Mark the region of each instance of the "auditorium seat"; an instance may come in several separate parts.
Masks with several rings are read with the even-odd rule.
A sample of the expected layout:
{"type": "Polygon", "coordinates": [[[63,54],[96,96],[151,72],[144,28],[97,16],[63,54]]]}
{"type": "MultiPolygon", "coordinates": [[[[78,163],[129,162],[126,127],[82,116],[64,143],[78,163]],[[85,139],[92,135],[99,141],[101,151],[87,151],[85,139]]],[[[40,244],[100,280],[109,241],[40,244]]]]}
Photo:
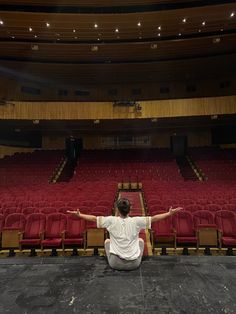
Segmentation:
{"type": "Polygon", "coordinates": [[[218,227],[219,231],[219,240],[220,248],[225,247],[229,248],[228,249],[227,254],[232,255],[232,248],[236,246],[236,218],[234,213],[230,211],[226,210],[222,210],[215,213],[215,221],[218,227]]]}
{"type": "Polygon", "coordinates": [[[20,230],[24,230],[25,224],[25,219],[26,221],[24,214],[20,213],[14,213],[12,214],[8,214],[10,215],[6,216],[3,230],[13,230],[15,229],[20,230]]]}
{"type": "MultiPolygon", "coordinates": [[[[172,218],[173,217],[170,217],[166,218],[166,219],[152,223],[152,243],[153,251],[155,247],[161,247],[162,249],[162,255],[166,254],[166,249],[167,247],[171,247],[176,248],[176,233],[173,227],[172,218]]],[[[164,213],[164,211],[158,211],[153,213],[153,215],[164,213]]]]}
{"type": "Polygon", "coordinates": [[[41,241],[41,245],[42,249],[45,248],[57,248],[61,247],[63,238],[65,233],[67,220],[67,216],[61,213],[52,213],[47,216],[46,222],[46,226],[44,236],[44,240],[41,241]]]}
{"type": "Polygon", "coordinates": [[[28,216],[31,214],[38,212],[38,209],[37,209],[33,207],[27,207],[22,209],[22,212],[26,218],[28,216]]]}
{"type": "Polygon", "coordinates": [[[73,215],[68,215],[67,218],[67,225],[65,235],[65,237],[62,244],[63,246],[63,251],[66,247],[70,247],[77,248],[83,246],[85,243],[85,230],[86,225],[85,221],[73,215]]]}
{"type": "MultiPolygon", "coordinates": [[[[43,237],[43,233],[45,229],[46,220],[46,216],[44,214],[38,213],[33,213],[26,218],[26,222],[24,230],[25,231],[21,233],[20,246],[20,250],[24,247],[29,247],[32,249],[36,249],[34,248],[40,247],[42,238],[43,237]]],[[[34,255],[33,252],[30,254],[34,255]]]]}
{"type": "Polygon", "coordinates": [[[51,207],[42,207],[40,210],[40,212],[46,215],[53,214],[51,213],[56,213],[57,212],[57,208],[51,207]]]}
{"type": "MultiPolygon", "coordinates": [[[[184,210],[182,210],[173,216],[173,224],[176,231],[176,241],[177,245],[183,246],[187,248],[190,246],[198,246],[196,232],[194,228],[193,222],[193,218],[191,213],[184,210]]],[[[187,250],[184,251],[187,253],[187,250]]]]}
{"type": "Polygon", "coordinates": [[[193,220],[195,229],[197,229],[200,227],[212,227],[216,228],[216,223],[215,225],[214,217],[213,213],[207,210],[202,210],[198,211],[195,211],[193,214],[193,220]]]}

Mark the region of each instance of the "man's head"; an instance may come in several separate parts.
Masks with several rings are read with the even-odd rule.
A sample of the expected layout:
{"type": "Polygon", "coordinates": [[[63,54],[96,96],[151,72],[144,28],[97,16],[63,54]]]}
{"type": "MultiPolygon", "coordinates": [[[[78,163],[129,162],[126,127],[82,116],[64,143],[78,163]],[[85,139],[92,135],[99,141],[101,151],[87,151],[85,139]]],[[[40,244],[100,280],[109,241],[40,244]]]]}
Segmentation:
{"type": "Polygon", "coordinates": [[[128,199],[122,198],[118,200],[116,206],[117,204],[117,207],[121,215],[125,217],[129,214],[130,210],[130,203],[128,199]]]}

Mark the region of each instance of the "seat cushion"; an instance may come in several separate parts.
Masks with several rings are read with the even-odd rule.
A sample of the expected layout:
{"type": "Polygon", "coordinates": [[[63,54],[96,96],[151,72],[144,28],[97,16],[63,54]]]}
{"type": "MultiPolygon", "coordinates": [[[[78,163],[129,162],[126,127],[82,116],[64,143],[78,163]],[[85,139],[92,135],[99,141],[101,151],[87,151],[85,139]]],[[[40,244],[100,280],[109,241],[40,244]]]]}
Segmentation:
{"type": "Polygon", "coordinates": [[[236,237],[222,237],[222,241],[223,245],[228,246],[236,246],[236,237]]]}
{"type": "Polygon", "coordinates": [[[84,241],[83,238],[68,238],[70,239],[65,239],[64,242],[65,245],[77,245],[75,244],[79,245],[83,244],[84,241]]]}
{"type": "Polygon", "coordinates": [[[20,240],[20,244],[22,245],[33,246],[40,245],[41,241],[40,239],[22,239],[24,240],[20,240]]]}
{"type": "Polygon", "coordinates": [[[60,247],[62,242],[62,239],[60,238],[50,238],[52,239],[48,239],[42,240],[41,245],[42,243],[43,247],[60,247]]]}
{"type": "Polygon", "coordinates": [[[177,237],[177,243],[197,243],[197,238],[195,237],[177,237]]]}

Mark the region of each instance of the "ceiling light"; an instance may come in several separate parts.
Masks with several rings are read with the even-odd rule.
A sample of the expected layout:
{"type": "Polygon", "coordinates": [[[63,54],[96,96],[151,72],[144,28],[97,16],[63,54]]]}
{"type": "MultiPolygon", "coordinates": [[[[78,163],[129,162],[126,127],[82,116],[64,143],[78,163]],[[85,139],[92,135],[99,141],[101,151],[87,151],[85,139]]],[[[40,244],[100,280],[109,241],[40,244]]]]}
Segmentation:
{"type": "Polygon", "coordinates": [[[98,41],[100,41],[100,38],[97,38],[98,41]]]}
{"type": "Polygon", "coordinates": [[[33,120],[32,119],[33,124],[39,124],[41,122],[37,119],[33,120]]]}
{"type": "Polygon", "coordinates": [[[117,29],[116,27],[115,32],[118,33],[119,31],[118,27],[117,29]]]}
{"type": "Polygon", "coordinates": [[[184,23],[186,23],[186,18],[185,18],[181,21],[184,23]]]}
{"type": "Polygon", "coordinates": [[[98,24],[95,23],[94,26],[96,29],[98,26],[98,24]]]}
{"type": "Polygon", "coordinates": [[[140,37],[139,35],[139,39],[142,39],[141,35],[140,37]]]}
{"type": "Polygon", "coordinates": [[[3,25],[4,23],[1,19],[0,21],[0,25],[3,25]]]}
{"type": "Polygon", "coordinates": [[[37,38],[39,36],[35,35],[34,34],[34,38],[37,38]]]}
{"type": "Polygon", "coordinates": [[[161,26],[160,27],[159,25],[158,30],[161,30],[161,26]]]}
{"type": "Polygon", "coordinates": [[[232,12],[230,15],[231,18],[235,16],[235,12],[232,12]]]}
{"type": "Polygon", "coordinates": [[[46,27],[50,27],[50,25],[47,21],[46,26],[46,27]]]}
{"type": "Polygon", "coordinates": [[[183,34],[180,33],[177,35],[181,36],[183,34]]]}
{"type": "Polygon", "coordinates": [[[141,26],[141,22],[138,22],[137,25],[139,28],[141,26]]]}
{"type": "Polygon", "coordinates": [[[60,38],[57,38],[57,41],[60,41],[60,38]]]}
{"type": "Polygon", "coordinates": [[[12,39],[15,39],[15,36],[11,36],[12,39]]]}
{"type": "Polygon", "coordinates": [[[29,26],[29,30],[31,33],[33,29],[30,27],[29,26]]]}
{"type": "Polygon", "coordinates": [[[155,123],[159,120],[157,118],[153,118],[152,117],[151,122],[155,123]]]}
{"type": "Polygon", "coordinates": [[[162,36],[160,35],[162,34],[158,33],[158,37],[162,36]]]}
{"type": "Polygon", "coordinates": [[[211,120],[215,120],[218,119],[218,115],[216,113],[215,115],[211,115],[211,120]]]}
{"type": "Polygon", "coordinates": [[[198,31],[200,34],[201,30],[201,29],[199,29],[198,31]]]}
{"type": "Polygon", "coordinates": [[[99,124],[101,122],[99,121],[101,120],[97,119],[93,121],[95,125],[96,124],[99,124]]]}
{"type": "Polygon", "coordinates": [[[74,37],[74,39],[78,39],[78,37],[74,37]]]}
{"type": "Polygon", "coordinates": [[[73,30],[74,34],[76,31],[74,28],[73,30]]]}
{"type": "Polygon", "coordinates": [[[206,22],[204,20],[202,23],[202,26],[205,26],[206,22]]]}

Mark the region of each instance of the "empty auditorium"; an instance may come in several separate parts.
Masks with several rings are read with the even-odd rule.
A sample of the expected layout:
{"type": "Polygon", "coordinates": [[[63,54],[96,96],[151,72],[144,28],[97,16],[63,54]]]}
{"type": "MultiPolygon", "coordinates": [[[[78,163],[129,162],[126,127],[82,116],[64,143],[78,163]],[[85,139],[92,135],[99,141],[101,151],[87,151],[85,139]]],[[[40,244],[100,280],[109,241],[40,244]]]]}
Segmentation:
{"type": "Polygon", "coordinates": [[[0,314],[65,314],[69,313],[92,314],[175,314],[236,313],[236,1],[230,0],[0,0],[0,275],[1,279],[0,300],[0,314]]]}

